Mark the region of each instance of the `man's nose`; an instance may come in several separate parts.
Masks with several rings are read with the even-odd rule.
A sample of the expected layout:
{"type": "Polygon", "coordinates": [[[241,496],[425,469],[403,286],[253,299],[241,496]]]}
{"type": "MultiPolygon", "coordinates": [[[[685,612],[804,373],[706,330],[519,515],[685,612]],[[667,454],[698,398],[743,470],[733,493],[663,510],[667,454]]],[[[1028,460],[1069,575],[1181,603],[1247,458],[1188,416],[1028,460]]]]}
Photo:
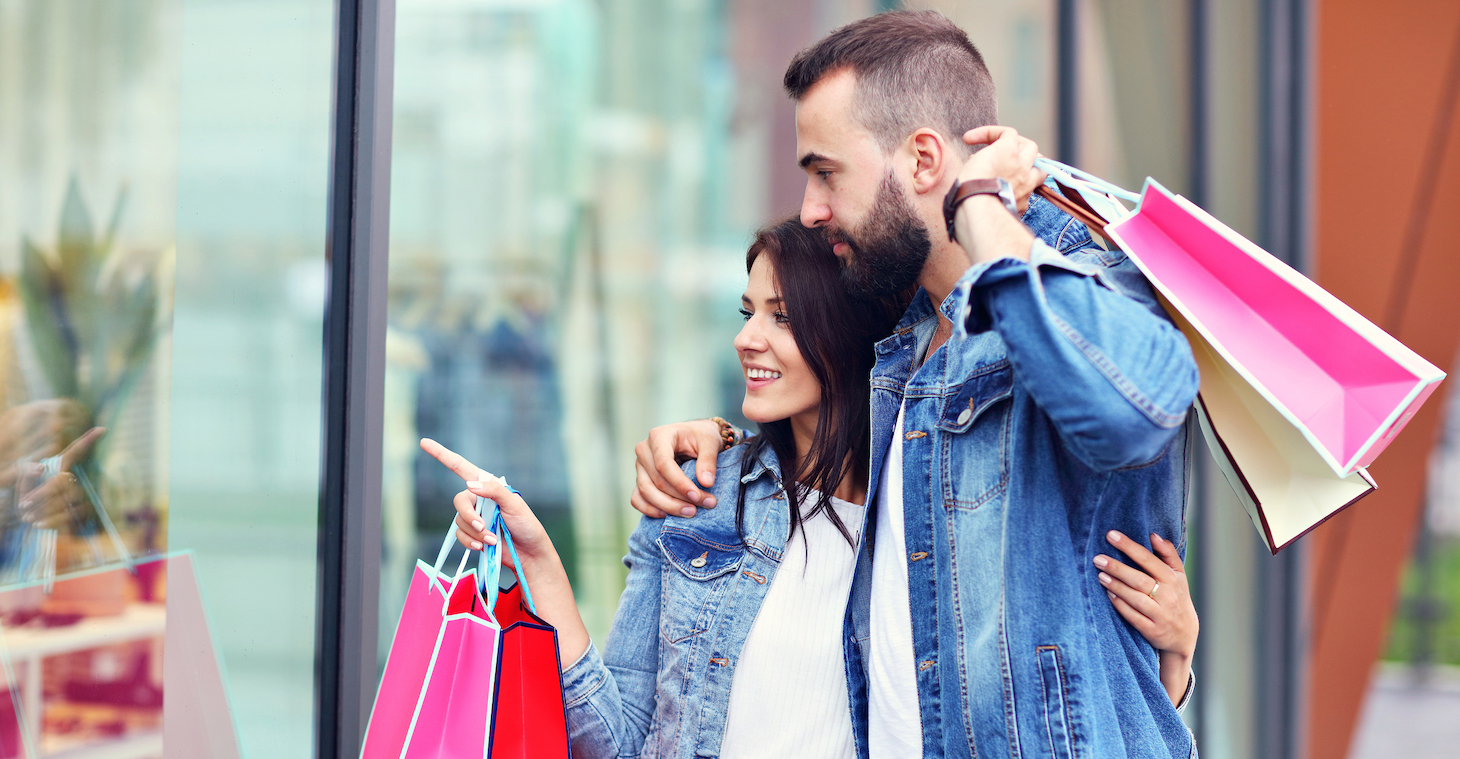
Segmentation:
{"type": "Polygon", "coordinates": [[[832,216],[829,206],[809,178],[803,198],[803,204],[801,208],[801,223],[809,229],[826,225],[832,216]]]}

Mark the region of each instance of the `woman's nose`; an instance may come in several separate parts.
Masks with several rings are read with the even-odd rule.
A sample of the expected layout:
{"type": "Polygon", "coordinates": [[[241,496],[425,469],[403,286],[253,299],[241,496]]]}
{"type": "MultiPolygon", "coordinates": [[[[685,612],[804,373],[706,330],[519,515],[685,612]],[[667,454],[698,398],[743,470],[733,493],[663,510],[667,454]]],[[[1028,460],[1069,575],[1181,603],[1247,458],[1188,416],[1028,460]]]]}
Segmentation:
{"type": "Polygon", "coordinates": [[[756,317],[748,319],[733,341],[733,345],[738,352],[758,352],[764,350],[765,343],[756,323],[756,317]]]}

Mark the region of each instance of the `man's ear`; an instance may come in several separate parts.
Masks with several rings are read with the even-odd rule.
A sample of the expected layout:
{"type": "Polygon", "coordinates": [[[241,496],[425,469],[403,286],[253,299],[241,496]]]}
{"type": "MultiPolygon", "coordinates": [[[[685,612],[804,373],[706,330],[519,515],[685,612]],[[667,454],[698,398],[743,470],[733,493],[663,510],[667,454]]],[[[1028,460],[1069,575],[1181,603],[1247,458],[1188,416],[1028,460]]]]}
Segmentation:
{"type": "Polygon", "coordinates": [[[921,195],[941,190],[944,178],[949,175],[949,171],[956,173],[958,169],[956,157],[942,136],[935,130],[923,128],[914,132],[908,139],[908,148],[914,163],[910,186],[913,191],[921,195]]]}

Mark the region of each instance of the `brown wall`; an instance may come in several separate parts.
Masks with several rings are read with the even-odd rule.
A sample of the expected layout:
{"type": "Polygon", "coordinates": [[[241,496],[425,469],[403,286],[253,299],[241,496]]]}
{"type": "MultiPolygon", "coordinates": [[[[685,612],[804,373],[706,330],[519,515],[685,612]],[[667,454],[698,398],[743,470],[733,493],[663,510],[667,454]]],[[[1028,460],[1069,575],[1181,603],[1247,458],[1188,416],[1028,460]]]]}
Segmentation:
{"type": "MultiPolygon", "coordinates": [[[[1460,3],[1453,0],[1412,0],[1379,4],[1358,0],[1317,0],[1316,103],[1316,266],[1318,283],[1447,371],[1460,345],[1460,122],[1453,107],[1460,84],[1460,3]]],[[[1375,660],[1380,653],[1397,597],[1399,575],[1409,554],[1422,509],[1426,467],[1450,379],[1370,470],[1380,485],[1379,491],[1316,531],[1309,540],[1312,631],[1309,689],[1308,756],[1314,759],[1345,758],[1375,660]]]]}

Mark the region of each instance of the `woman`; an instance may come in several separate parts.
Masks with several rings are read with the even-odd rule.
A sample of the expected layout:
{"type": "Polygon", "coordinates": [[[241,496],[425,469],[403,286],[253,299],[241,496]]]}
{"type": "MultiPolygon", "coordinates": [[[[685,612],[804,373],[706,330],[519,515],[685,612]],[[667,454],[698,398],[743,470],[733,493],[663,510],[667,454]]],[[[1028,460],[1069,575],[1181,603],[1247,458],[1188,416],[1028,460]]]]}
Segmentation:
{"type": "MultiPolygon", "coordinates": [[[[747,384],[742,413],[759,425],[760,435],[720,454],[713,496],[736,507],[701,511],[695,518],[643,519],[629,539],[628,578],[608,643],[600,658],[578,614],[565,571],[544,531],[520,496],[431,440],[422,446],[470,482],[456,500],[460,541],[474,550],[494,541],[473,509],[478,495],[499,503],[542,618],[558,628],[573,755],[580,757],[855,757],[842,647],[842,624],[867,497],[869,377],[876,341],[890,333],[902,311],[902,303],[852,298],[841,285],[839,267],[822,235],[792,218],[760,233],[746,255],[749,281],[743,300],[746,323],[734,342],[747,384]]],[[[1187,690],[1196,625],[1176,549],[1152,536],[1166,563],[1125,539],[1120,542],[1161,584],[1180,588],[1178,608],[1166,609],[1130,586],[1143,578],[1139,572],[1107,556],[1100,576],[1119,612],[1159,649],[1177,654],[1162,657],[1162,678],[1174,702],[1187,690]]]]}

